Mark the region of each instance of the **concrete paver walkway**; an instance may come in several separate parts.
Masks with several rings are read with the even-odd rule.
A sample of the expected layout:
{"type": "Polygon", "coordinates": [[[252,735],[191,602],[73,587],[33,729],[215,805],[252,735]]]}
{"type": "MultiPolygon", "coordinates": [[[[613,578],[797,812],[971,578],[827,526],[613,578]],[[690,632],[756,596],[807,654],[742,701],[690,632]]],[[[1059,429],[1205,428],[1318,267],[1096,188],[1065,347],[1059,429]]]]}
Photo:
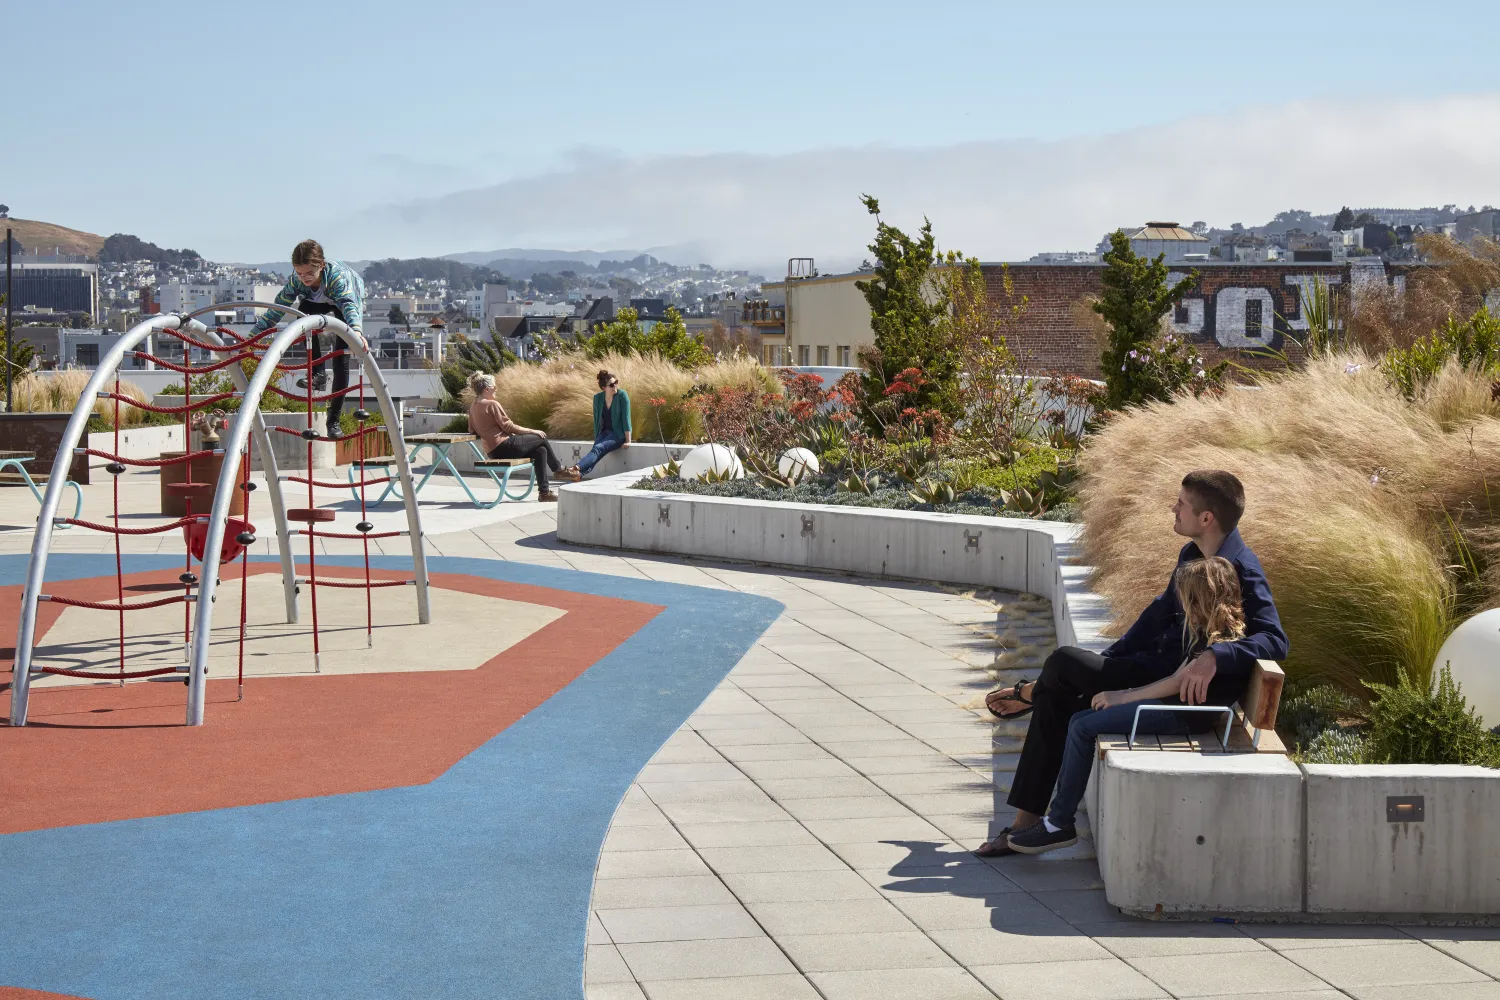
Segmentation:
{"type": "MultiPolygon", "coordinates": [[[[997,605],[937,588],[570,548],[555,541],[555,508],[504,504],[484,519],[455,521],[423,503],[431,552],[509,560],[762,594],[782,601],[788,610],[642,772],[615,814],[595,879],[585,980],[589,1000],[861,1000],[865,998],[1049,1000],[1268,995],[1283,998],[1500,1000],[1500,929],[1150,923],[1126,918],[1107,905],[1089,844],[1045,857],[980,861],[967,852],[984,839],[1003,800],[1021,728],[997,732],[974,706],[995,681],[1034,669],[1052,641],[1049,619],[1031,599],[1001,594],[997,605]]],[[[28,524],[36,504],[27,490],[0,490],[0,524],[28,524]]],[[[108,538],[71,530],[59,550],[106,551],[108,538]]],[[[126,551],[180,551],[180,540],[126,539],[126,551]]],[[[30,533],[0,532],[0,553],[27,552],[30,533]]],[[[104,510],[106,486],[88,487],[85,518],[104,510]]]]}

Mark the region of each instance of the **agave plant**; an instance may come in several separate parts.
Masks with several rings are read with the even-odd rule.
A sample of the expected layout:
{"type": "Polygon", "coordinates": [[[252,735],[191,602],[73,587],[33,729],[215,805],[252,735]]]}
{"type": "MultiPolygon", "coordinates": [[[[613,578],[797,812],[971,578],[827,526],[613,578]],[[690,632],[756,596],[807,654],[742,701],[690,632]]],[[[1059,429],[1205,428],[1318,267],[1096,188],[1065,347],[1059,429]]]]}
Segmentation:
{"type": "Polygon", "coordinates": [[[919,503],[936,505],[951,504],[955,499],[955,489],[950,483],[932,480],[924,480],[916,485],[914,489],[908,491],[913,500],[919,503]]]}
{"type": "Polygon", "coordinates": [[[807,427],[803,432],[798,443],[820,457],[835,449],[848,447],[848,435],[843,424],[825,420],[807,427]]]}
{"type": "Polygon", "coordinates": [[[901,449],[896,460],[897,471],[909,482],[915,483],[927,475],[938,456],[930,444],[924,441],[918,441],[907,445],[901,449]]]}
{"type": "Polygon", "coordinates": [[[1045,497],[1040,490],[1035,493],[1025,488],[1019,488],[1012,491],[1001,491],[1002,498],[1005,510],[1024,514],[1030,516],[1038,516],[1046,511],[1045,497]]]}
{"type": "Polygon", "coordinates": [[[836,485],[840,491],[865,495],[869,495],[879,488],[880,484],[879,475],[868,473],[862,476],[857,472],[851,472],[850,476],[836,485]]]}
{"type": "Polygon", "coordinates": [[[761,452],[751,452],[744,458],[743,463],[745,470],[756,477],[762,484],[772,488],[789,489],[794,485],[794,480],[780,473],[778,460],[761,452]]]}

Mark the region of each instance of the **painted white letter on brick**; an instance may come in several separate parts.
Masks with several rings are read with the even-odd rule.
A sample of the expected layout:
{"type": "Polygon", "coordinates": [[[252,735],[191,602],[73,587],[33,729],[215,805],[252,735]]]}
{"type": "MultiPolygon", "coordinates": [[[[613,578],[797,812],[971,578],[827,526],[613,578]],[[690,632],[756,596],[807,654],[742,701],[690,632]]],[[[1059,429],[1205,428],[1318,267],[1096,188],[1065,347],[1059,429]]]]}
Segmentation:
{"type": "Polygon", "coordinates": [[[1272,294],[1265,288],[1230,287],[1219,290],[1216,299],[1215,339],[1224,348],[1246,348],[1271,346],[1275,338],[1274,327],[1276,315],[1276,305],[1272,294]],[[1254,335],[1247,328],[1247,313],[1257,312],[1254,335]]]}

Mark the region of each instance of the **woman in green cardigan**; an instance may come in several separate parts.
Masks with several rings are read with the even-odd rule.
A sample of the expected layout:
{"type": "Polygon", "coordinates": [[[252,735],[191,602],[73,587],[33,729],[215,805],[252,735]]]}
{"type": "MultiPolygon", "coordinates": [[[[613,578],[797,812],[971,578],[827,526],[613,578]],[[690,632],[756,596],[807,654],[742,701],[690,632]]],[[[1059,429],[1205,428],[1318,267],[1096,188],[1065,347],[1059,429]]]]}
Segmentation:
{"type": "Polygon", "coordinates": [[[606,370],[599,370],[597,380],[601,390],[593,397],[594,441],[592,449],[580,460],[576,468],[581,475],[588,475],[604,456],[618,448],[630,446],[632,434],[631,408],[628,393],[618,388],[618,378],[606,370]]]}

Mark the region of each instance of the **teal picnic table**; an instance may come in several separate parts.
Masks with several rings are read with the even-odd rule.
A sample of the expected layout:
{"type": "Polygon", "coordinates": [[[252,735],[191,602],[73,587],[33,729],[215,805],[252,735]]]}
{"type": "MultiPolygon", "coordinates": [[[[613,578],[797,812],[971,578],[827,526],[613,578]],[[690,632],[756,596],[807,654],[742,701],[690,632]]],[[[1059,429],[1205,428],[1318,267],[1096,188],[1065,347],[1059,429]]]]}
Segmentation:
{"type": "MultiPolygon", "coordinates": [[[[26,468],[25,463],[36,458],[35,452],[0,450],[0,474],[8,470],[19,474],[25,484],[29,487],[40,505],[43,500],[42,493],[26,468]]],[[[76,520],[81,513],[82,501],[81,488],[77,482],[66,480],[64,485],[73,487],[75,494],[75,510],[72,516],[76,520]]]]}
{"type": "MultiPolygon", "coordinates": [[[[477,435],[465,433],[425,433],[406,436],[404,442],[408,449],[408,465],[415,465],[416,456],[424,449],[431,450],[431,463],[413,489],[418,495],[439,467],[445,467],[463,489],[473,504],[480,509],[490,509],[507,500],[524,501],[536,487],[530,461],[525,459],[503,460],[488,459],[479,447],[477,435]],[[477,470],[488,476],[498,489],[498,496],[492,501],[485,501],[476,496],[452,461],[450,451],[457,445],[467,445],[475,456],[477,470]],[[512,492],[510,481],[512,474],[523,469],[528,477],[525,490],[518,493],[512,492]]],[[[348,475],[351,491],[358,498],[357,472],[362,479],[366,469],[381,469],[391,476],[382,493],[373,503],[378,504],[392,497],[402,499],[397,478],[393,474],[394,456],[377,456],[351,463],[348,475]]]]}

